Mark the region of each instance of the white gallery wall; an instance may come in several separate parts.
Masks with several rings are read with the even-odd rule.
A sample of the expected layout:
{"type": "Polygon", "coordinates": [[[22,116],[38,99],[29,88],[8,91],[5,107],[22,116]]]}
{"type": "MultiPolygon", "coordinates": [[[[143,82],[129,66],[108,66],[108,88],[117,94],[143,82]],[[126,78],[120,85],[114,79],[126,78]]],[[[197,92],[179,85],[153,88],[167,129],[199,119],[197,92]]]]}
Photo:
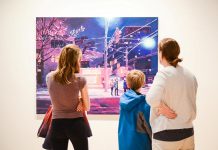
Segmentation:
{"type": "MultiPolygon", "coordinates": [[[[35,17],[48,17],[52,16],[63,17],[112,16],[135,17],[139,16],[144,17],[159,17],[159,38],[170,37],[175,38],[181,44],[181,55],[184,59],[183,65],[190,69],[197,77],[199,84],[197,104],[198,110],[198,116],[195,122],[196,150],[218,150],[217,136],[218,132],[218,52],[218,1],[216,0],[122,0],[32,0],[0,0],[0,150],[40,150],[43,140],[36,137],[36,133],[41,121],[37,119],[35,114],[36,110],[35,93],[36,89],[35,72],[35,17]]],[[[118,150],[117,133],[118,119],[109,120],[102,117],[99,120],[91,119],[90,121],[94,136],[90,140],[90,150],[118,150]]]]}

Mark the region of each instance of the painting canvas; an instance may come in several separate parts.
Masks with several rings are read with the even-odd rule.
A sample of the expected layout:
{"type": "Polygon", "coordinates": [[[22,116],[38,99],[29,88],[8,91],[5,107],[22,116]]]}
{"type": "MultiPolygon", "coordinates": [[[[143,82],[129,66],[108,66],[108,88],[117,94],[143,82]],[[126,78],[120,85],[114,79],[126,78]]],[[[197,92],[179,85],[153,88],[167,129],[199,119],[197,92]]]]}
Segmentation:
{"type": "Polygon", "coordinates": [[[127,90],[126,81],[126,75],[130,70],[137,69],[143,71],[146,76],[146,83],[142,89],[142,93],[146,94],[151,84],[158,69],[158,57],[157,53],[158,33],[158,17],[118,17],[114,18],[96,17],[36,17],[36,80],[37,84],[36,99],[36,114],[44,114],[51,103],[46,84],[45,78],[48,73],[56,69],[58,60],[62,47],[68,44],[75,44],[79,46],[82,52],[81,73],[87,80],[87,81],[91,104],[91,110],[87,113],[92,114],[119,114],[119,100],[121,95],[127,90]]]}

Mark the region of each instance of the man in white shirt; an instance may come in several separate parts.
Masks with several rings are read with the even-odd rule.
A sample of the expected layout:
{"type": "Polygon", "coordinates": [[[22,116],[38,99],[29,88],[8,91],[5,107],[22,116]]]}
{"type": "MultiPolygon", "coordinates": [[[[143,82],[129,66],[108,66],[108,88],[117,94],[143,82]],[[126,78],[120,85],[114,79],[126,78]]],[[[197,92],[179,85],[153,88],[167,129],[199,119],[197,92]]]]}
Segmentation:
{"type": "Polygon", "coordinates": [[[154,150],[194,150],[194,131],[192,123],[196,116],[196,105],[197,81],[195,76],[186,69],[177,64],[183,60],[178,58],[180,51],[179,45],[175,40],[170,38],[166,38],[161,41],[159,45],[159,55],[160,63],[165,67],[156,74],[153,84],[146,96],[147,101],[151,108],[150,121],[152,128],[153,135],[152,148],[154,150]],[[166,105],[170,108],[175,111],[176,117],[174,119],[170,119],[160,114],[158,111],[163,111],[158,109],[160,104],[166,105]]]}

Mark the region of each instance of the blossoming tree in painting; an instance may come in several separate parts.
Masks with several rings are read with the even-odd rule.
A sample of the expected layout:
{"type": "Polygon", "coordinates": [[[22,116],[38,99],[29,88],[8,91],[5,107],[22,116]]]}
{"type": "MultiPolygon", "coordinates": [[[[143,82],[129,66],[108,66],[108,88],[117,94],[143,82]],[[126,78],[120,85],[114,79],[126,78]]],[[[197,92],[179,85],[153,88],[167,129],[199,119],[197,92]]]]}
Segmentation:
{"type": "Polygon", "coordinates": [[[65,38],[68,38],[66,34],[67,28],[64,24],[65,19],[57,18],[45,18],[41,17],[43,18],[36,18],[36,65],[37,81],[37,85],[42,85],[44,78],[43,78],[45,75],[44,70],[44,66],[45,62],[49,59],[51,59],[52,55],[51,55],[54,50],[55,52],[55,48],[52,48],[51,45],[51,41],[54,40],[59,40],[63,41],[67,39],[65,38]]]}

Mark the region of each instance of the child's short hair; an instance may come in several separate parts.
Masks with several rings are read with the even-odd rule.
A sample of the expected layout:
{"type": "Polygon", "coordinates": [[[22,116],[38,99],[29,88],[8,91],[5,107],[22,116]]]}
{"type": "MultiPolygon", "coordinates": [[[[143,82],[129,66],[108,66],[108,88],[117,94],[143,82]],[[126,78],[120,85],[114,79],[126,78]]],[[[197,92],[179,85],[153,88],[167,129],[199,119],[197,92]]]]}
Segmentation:
{"type": "Polygon", "coordinates": [[[138,70],[133,70],[129,72],[126,79],[128,88],[132,89],[133,90],[137,90],[143,86],[145,82],[145,75],[142,71],[138,70]]]}

